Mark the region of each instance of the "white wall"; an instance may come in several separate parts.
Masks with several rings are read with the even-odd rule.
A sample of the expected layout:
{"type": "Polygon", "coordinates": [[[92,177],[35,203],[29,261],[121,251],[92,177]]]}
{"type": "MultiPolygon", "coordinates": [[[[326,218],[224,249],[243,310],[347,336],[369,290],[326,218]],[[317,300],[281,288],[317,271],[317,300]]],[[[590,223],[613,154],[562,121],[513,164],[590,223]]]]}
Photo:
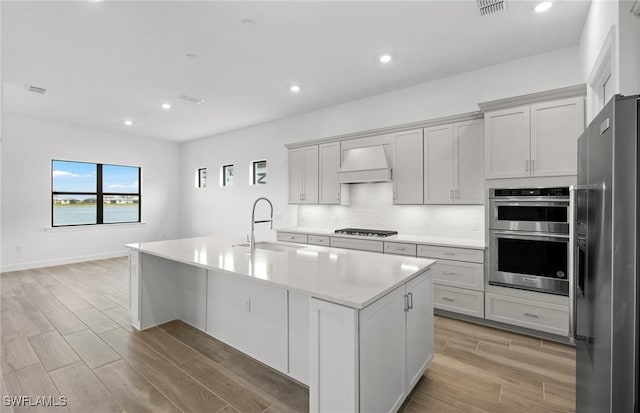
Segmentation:
{"type": "MultiPolygon", "coordinates": [[[[250,229],[251,204],[257,196],[267,196],[275,203],[276,228],[298,224],[297,207],[287,205],[287,154],[284,144],[338,135],[370,129],[435,118],[479,110],[476,103],[583,83],[578,47],[571,47],[525,58],[347,103],[310,113],[185,143],[182,147],[182,184],[187,188],[182,195],[182,227],[184,236],[221,233],[240,237],[250,229]],[[269,184],[253,188],[248,185],[248,162],[261,158],[268,159],[269,184]],[[237,167],[236,185],[232,188],[217,187],[218,169],[224,163],[234,163],[237,167]],[[209,167],[210,186],[204,189],[194,189],[194,170],[200,167],[209,167]]],[[[426,221],[435,216],[441,207],[423,206],[417,209],[422,216],[414,219],[426,221]]],[[[346,221],[357,219],[357,208],[346,209],[342,218],[346,221]]],[[[268,237],[273,235],[261,229],[259,236],[268,237]]],[[[479,234],[469,232],[460,236],[474,237],[479,234]]],[[[452,228],[445,227],[440,229],[445,232],[452,228]]]]}
{"type": "Polygon", "coordinates": [[[178,144],[65,125],[19,116],[3,114],[2,138],[1,262],[3,271],[44,266],[119,255],[125,255],[125,243],[179,237],[179,175],[180,149],[178,144]],[[73,160],[138,166],[142,167],[142,218],[145,224],[139,225],[103,226],[44,230],[51,226],[51,159],[73,160]],[[18,246],[22,248],[22,252],[15,251],[18,246]]]}
{"type": "Polygon", "coordinates": [[[640,93],[640,17],[637,17],[630,12],[633,2],[632,0],[619,1],[619,37],[620,41],[619,48],[619,68],[620,72],[619,93],[627,95],[640,93]]]}

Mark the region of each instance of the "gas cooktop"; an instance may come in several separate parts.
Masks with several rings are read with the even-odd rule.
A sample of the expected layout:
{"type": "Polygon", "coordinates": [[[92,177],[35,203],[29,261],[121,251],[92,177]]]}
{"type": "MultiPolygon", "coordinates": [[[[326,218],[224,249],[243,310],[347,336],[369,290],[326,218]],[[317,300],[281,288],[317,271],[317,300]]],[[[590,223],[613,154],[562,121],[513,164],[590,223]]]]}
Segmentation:
{"type": "Polygon", "coordinates": [[[337,234],[360,236],[373,237],[378,237],[383,238],[399,234],[397,231],[377,230],[354,228],[345,228],[341,229],[338,229],[333,232],[337,234]]]}

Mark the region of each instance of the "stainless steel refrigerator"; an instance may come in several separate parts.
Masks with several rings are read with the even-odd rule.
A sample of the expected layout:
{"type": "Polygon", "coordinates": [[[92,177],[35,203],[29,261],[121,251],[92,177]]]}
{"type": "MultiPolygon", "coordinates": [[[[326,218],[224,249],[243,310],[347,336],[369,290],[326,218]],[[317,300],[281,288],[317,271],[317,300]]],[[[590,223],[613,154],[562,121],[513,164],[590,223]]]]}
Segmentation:
{"type": "Polygon", "coordinates": [[[572,192],[575,206],[572,233],[574,252],[572,285],[570,289],[571,312],[570,337],[576,343],[576,407],[578,413],[615,413],[638,412],[639,370],[638,366],[639,350],[638,338],[639,330],[638,232],[640,199],[639,160],[640,96],[613,97],[591,123],[578,141],[578,181],[572,192]]]}

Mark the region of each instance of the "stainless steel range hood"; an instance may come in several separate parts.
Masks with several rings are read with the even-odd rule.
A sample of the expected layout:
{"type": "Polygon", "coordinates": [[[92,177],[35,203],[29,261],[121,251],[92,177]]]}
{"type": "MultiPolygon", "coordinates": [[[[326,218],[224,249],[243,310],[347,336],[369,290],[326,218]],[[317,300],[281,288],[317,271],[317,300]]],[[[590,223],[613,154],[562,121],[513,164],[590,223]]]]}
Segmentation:
{"type": "Polygon", "coordinates": [[[391,181],[391,168],[387,159],[387,155],[383,145],[377,145],[375,146],[363,147],[345,150],[342,165],[338,173],[338,183],[344,183],[386,182],[391,181]]]}

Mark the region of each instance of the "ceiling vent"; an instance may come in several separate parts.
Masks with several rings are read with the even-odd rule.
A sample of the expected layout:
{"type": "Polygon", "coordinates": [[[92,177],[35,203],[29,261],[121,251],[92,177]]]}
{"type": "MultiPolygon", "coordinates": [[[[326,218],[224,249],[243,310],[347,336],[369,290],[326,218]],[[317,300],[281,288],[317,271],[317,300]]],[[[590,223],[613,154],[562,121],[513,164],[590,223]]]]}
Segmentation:
{"type": "Polygon", "coordinates": [[[46,89],[39,87],[31,85],[25,85],[25,89],[28,91],[36,93],[43,94],[46,92],[46,89]]]}
{"type": "Polygon", "coordinates": [[[198,104],[200,104],[204,102],[206,100],[199,98],[195,97],[184,94],[180,96],[180,99],[182,99],[191,103],[198,104]]]}
{"type": "Polygon", "coordinates": [[[505,4],[505,0],[476,0],[480,11],[480,15],[483,16],[496,13],[505,10],[506,5],[505,4]]]}

